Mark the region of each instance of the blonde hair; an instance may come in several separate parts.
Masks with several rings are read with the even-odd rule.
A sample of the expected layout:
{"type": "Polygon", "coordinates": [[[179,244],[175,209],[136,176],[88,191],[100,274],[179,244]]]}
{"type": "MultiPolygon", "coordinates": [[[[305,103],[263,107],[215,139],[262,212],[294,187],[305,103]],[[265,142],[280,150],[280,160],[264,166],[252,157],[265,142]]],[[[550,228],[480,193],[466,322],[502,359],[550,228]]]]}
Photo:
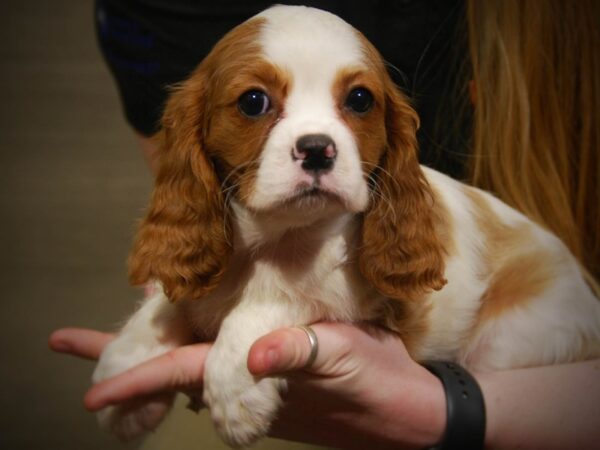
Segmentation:
{"type": "Polygon", "coordinates": [[[600,2],[596,0],[579,0],[572,2],[561,0],[468,0],[467,15],[474,98],[472,153],[469,178],[473,184],[496,193],[502,199],[561,237],[584,267],[596,277],[600,277],[600,156],[600,2]]]}

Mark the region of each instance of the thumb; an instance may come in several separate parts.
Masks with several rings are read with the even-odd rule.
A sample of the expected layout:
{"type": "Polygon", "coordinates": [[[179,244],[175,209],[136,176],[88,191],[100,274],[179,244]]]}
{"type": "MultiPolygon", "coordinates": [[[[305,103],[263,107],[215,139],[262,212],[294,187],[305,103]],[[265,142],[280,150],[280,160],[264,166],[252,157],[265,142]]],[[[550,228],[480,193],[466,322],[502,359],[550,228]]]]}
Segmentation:
{"type": "Polygon", "coordinates": [[[311,351],[311,345],[309,337],[306,331],[300,328],[284,328],[276,330],[258,339],[251,347],[248,356],[248,369],[254,375],[261,376],[270,375],[297,370],[303,370],[307,372],[323,376],[337,375],[340,370],[340,363],[350,359],[354,334],[358,331],[349,325],[337,323],[333,324],[321,324],[310,325],[317,338],[318,345],[316,359],[307,367],[311,351]]]}

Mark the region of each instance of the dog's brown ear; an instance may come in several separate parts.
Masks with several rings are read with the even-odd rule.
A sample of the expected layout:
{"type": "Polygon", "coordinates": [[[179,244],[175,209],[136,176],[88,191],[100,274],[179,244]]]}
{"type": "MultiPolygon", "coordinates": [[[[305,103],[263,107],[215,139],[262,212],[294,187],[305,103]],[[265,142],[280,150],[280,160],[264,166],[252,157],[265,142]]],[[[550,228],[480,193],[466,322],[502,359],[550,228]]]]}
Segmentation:
{"type": "Polygon", "coordinates": [[[155,280],[162,282],[166,294],[172,301],[201,298],[216,287],[224,271],[231,252],[231,228],[226,218],[224,198],[213,164],[203,149],[204,117],[206,84],[201,71],[197,71],[192,77],[173,92],[167,104],[162,120],[162,129],[157,136],[160,146],[159,169],[149,209],[140,226],[129,260],[130,281],[136,285],[155,280]]]}
{"type": "Polygon", "coordinates": [[[435,229],[433,209],[435,198],[418,162],[416,134],[419,122],[417,115],[390,80],[386,78],[386,114],[387,148],[377,169],[372,173],[372,202],[363,219],[362,240],[358,256],[360,269],[363,275],[382,295],[399,300],[413,300],[421,298],[428,292],[441,289],[446,282],[444,278],[444,249],[435,229]]]}

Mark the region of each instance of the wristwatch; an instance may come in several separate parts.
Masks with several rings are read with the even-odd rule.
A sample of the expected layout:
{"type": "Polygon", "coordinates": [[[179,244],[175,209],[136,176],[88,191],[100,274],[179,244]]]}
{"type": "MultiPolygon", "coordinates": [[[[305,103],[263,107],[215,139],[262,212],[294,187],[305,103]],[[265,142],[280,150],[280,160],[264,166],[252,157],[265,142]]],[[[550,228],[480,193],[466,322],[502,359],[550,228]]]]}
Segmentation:
{"type": "Polygon", "coordinates": [[[430,450],[482,450],[484,445],[486,418],[484,399],[478,383],[469,372],[456,363],[444,361],[426,361],[421,364],[442,381],[445,390],[447,409],[447,419],[445,432],[441,443],[430,450]]]}

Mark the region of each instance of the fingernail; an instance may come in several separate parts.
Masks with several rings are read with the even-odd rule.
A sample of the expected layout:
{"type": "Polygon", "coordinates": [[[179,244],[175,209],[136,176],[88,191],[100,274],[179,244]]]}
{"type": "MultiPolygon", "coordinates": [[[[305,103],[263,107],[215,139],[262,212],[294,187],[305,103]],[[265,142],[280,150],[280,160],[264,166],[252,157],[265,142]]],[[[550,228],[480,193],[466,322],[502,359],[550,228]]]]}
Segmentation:
{"type": "Polygon", "coordinates": [[[65,353],[70,351],[70,347],[67,343],[60,341],[55,341],[57,340],[50,342],[50,346],[51,350],[62,353],[65,353]]]}
{"type": "Polygon", "coordinates": [[[278,367],[279,358],[279,354],[277,350],[270,348],[265,351],[262,356],[258,361],[260,361],[259,367],[254,366],[253,374],[258,376],[262,376],[271,374],[276,371],[278,367]]]}
{"type": "Polygon", "coordinates": [[[84,404],[87,409],[92,412],[95,412],[109,405],[110,401],[108,400],[109,396],[106,391],[106,387],[101,382],[93,386],[87,392],[84,397],[84,404]]]}
{"type": "Polygon", "coordinates": [[[278,369],[279,361],[280,360],[278,351],[274,349],[269,349],[266,353],[265,355],[266,369],[271,372],[272,372],[278,369]]]}
{"type": "Polygon", "coordinates": [[[83,403],[86,410],[93,412],[97,411],[96,402],[92,400],[94,399],[90,399],[90,396],[89,391],[84,397],[83,403]]]}

